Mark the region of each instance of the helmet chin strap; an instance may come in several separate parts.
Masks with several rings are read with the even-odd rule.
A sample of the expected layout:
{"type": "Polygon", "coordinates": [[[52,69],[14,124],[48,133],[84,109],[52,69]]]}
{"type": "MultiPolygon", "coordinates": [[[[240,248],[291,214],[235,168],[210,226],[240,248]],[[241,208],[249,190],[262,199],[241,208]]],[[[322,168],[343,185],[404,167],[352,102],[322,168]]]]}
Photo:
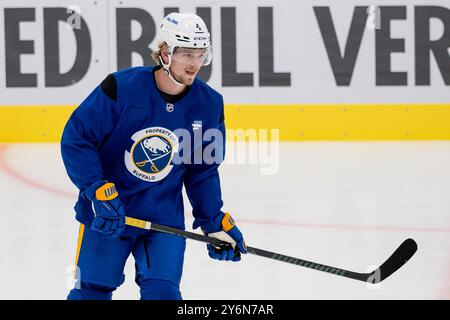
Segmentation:
{"type": "Polygon", "coordinates": [[[159,58],[164,72],[176,85],[181,86],[185,86],[185,85],[181,83],[176,80],[175,79],[172,75],[170,71],[171,59],[171,55],[168,55],[169,63],[167,64],[165,64],[160,55],[159,58]]]}

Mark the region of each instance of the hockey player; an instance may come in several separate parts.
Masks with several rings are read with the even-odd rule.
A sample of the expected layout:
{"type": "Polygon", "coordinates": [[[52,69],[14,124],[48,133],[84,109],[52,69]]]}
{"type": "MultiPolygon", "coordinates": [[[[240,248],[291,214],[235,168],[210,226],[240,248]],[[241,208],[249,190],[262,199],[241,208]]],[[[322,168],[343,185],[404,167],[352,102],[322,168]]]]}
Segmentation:
{"type": "Polygon", "coordinates": [[[113,291],[124,282],[124,265],[131,252],[134,257],[136,269],[135,281],[140,288],[141,299],[181,299],[180,286],[186,239],[178,236],[125,226],[125,216],[132,217],[183,229],[185,225],[182,191],[183,184],[193,209],[194,229],[200,227],[204,233],[229,242],[230,246],[220,247],[206,246],[212,259],[239,261],[246,248],[242,234],[229,214],[223,212],[218,167],[223,159],[225,140],[223,97],[196,76],[201,67],[211,62],[210,35],[203,20],[195,14],[171,13],[162,20],[158,34],[159,50],[152,53],[158,67],[135,67],[110,74],[76,109],[65,126],[61,143],[61,153],[69,177],[80,191],[75,208],[77,221],[81,222],[76,259],[78,285],[69,292],[68,299],[111,299],[113,291]],[[184,134],[182,141],[176,132],[180,129],[195,136],[197,130],[214,130],[219,133],[212,141],[202,141],[198,146],[184,134]],[[220,161],[193,161],[196,155],[204,153],[213,146],[220,161]],[[185,146],[183,160],[175,163],[174,158],[181,149],[181,144],[185,146]]]}

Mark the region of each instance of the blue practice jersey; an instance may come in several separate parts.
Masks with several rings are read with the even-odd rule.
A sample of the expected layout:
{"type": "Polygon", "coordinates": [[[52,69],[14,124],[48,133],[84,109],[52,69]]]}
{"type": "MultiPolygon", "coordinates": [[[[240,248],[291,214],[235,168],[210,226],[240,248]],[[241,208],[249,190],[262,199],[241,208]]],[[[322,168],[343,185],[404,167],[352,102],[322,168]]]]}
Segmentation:
{"type": "MultiPolygon", "coordinates": [[[[184,229],[184,208],[182,194],[183,183],[193,208],[194,228],[201,226],[221,213],[222,204],[218,167],[224,156],[225,142],[225,134],[223,110],[223,97],[200,79],[195,79],[187,94],[174,104],[166,102],[157,88],[152,67],[135,67],[110,74],[107,91],[103,84],[98,86],[81,104],[72,114],[64,129],[61,144],[62,157],[68,174],[73,183],[79,188],[80,194],[95,182],[102,179],[115,183],[120,198],[124,205],[126,215],[156,223],[184,229]],[[205,158],[203,154],[214,155],[214,160],[205,158]],[[207,136],[208,130],[214,134],[207,136]]],[[[75,206],[77,220],[84,224],[90,225],[94,216],[90,202],[80,196],[75,206]]],[[[124,234],[139,234],[139,229],[127,226],[124,234]]]]}

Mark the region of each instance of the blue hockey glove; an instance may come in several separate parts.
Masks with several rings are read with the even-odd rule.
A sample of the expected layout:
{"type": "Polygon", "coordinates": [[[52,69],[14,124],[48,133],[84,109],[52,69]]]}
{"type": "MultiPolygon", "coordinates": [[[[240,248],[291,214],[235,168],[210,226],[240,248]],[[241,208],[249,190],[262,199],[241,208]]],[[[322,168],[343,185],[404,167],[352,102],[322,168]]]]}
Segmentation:
{"type": "Polygon", "coordinates": [[[231,261],[241,261],[241,253],[247,253],[247,248],[242,234],[235,224],[233,219],[229,213],[222,214],[219,215],[212,221],[202,226],[203,232],[209,236],[222,240],[229,243],[228,245],[218,247],[211,244],[207,244],[208,254],[213,259],[231,261]]]}
{"type": "Polygon", "coordinates": [[[85,191],[85,197],[92,201],[92,205],[95,217],[91,225],[91,229],[111,236],[115,238],[119,237],[125,228],[125,214],[123,205],[118,196],[118,193],[113,183],[102,181],[98,181],[85,191]]]}

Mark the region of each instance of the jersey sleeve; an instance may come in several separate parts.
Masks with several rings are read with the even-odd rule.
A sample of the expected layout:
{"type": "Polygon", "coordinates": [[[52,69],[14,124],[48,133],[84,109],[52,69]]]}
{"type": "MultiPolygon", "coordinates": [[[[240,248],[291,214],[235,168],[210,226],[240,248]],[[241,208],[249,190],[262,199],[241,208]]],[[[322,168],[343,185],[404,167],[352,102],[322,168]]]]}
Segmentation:
{"type": "Polygon", "coordinates": [[[214,138],[211,142],[202,144],[202,154],[205,149],[211,150],[215,148],[214,161],[209,161],[204,158],[201,164],[193,164],[187,165],[187,168],[184,182],[187,195],[192,206],[194,219],[193,228],[195,229],[211,221],[218,215],[222,213],[221,209],[223,205],[218,168],[223,161],[225,153],[225,126],[223,116],[223,105],[222,108],[222,114],[219,119],[220,123],[216,129],[216,134],[214,138]]]}
{"type": "Polygon", "coordinates": [[[113,94],[111,94],[111,84],[115,84],[115,80],[111,74],[84,100],[72,114],[64,129],[61,141],[61,152],[63,161],[67,172],[71,180],[80,190],[84,190],[97,181],[104,178],[103,171],[99,157],[98,150],[101,146],[103,141],[111,132],[118,117],[118,107],[113,94]]]}

